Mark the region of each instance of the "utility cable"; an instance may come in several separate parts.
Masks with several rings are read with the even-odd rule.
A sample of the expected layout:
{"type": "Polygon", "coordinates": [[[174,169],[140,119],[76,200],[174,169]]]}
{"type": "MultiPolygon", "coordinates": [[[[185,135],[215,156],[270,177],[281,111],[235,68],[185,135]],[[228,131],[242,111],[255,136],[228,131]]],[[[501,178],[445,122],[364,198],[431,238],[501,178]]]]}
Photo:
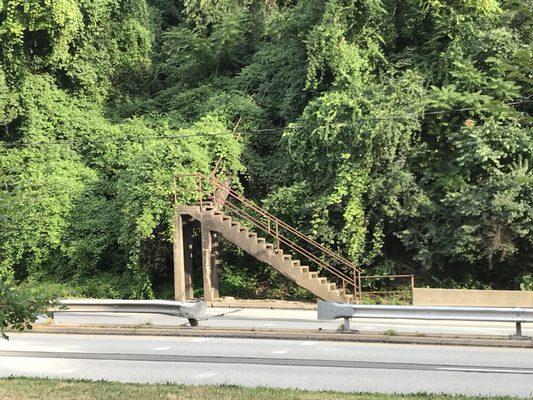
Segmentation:
{"type": "MultiPolygon", "coordinates": [[[[233,132],[215,133],[208,134],[202,132],[191,134],[158,135],[135,137],[108,137],[102,140],[94,140],[86,143],[84,138],[36,142],[4,142],[0,141],[0,145],[6,148],[17,147],[27,147],[58,144],[75,144],[79,142],[87,145],[117,141],[134,142],[141,142],[149,140],[170,139],[176,139],[196,137],[223,136],[233,136],[237,133],[237,139],[241,136],[243,132],[236,132],[237,124],[233,132]]],[[[424,112],[419,114],[405,115],[392,115],[384,117],[360,118],[354,121],[367,122],[372,122],[388,120],[395,120],[418,119],[422,115],[426,116],[478,110],[491,106],[486,104],[474,107],[469,107],[445,110],[437,110],[424,112]]],[[[253,130],[247,130],[246,133],[256,133],[297,130],[307,128],[302,126],[293,125],[293,126],[274,128],[268,128],[253,130]]],[[[509,106],[527,103],[533,103],[530,99],[533,95],[528,95],[525,99],[500,104],[503,106],[509,106]]]]}

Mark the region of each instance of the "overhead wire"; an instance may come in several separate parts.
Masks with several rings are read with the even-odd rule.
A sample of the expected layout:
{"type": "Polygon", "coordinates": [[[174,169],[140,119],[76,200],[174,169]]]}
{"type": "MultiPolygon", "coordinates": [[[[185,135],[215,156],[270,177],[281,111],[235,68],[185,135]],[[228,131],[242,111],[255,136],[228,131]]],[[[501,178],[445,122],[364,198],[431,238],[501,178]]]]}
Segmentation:
{"type": "Polygon", "coordinates": [[[33,141],[23,142],[4,142],[0,141],[0,145],[7,147],[27,147],[56,144],[78,144],[76,143],[87,145],[103,143],[118,142],[122,141],[127,142],[142,142],[150,140],[169,139],[177,139],[194,137],[227,136],[232,134],[231,132],[217,133],[204,133],[200,132],[193,134],[156,135],[132,137],[123,136],[109,137],[88,141],[84,138],[78,138],[58,140],[48,141],[41,141],[37,142],[33,141]]]}
{"type": "MultiPolygon", "coordinates": [[[[496,104],[486,104],[474,107],[457,108],[457,109],[426,111],[418,113],[414,113],[401,115],[392,115],[381,117],[358,118],[354,121],[370,122],[388,120],[395,120],[416,119],[422,116],[433,115],[437,115],[451,113],[470,111],[485,109],[496,106],[496,104]]],[[[289,127],[275,128],[267,128],[255,130],[254,132],[264,132],[284,130],[293,130],[306,128],[302,126],[287,126],[289,127]]],[[[518,105],[525,103],[532,103],[533,100],[529,100],[533,95],[532,94],[521,100],[510,102],[505,102],[500,105],[505,106],[518,105]]]]}
{"type": "MultiPolygon", "coordinates": [[[[0,141],[0,145],[6,148],[15,147],[29,147],[45,145],[64,144],[74,144],[78,143],[86,145],[118,141],[133,142],[142,142],[150,140],[169,139],[178,139],[194,137],[225,136],[232,136],[236,133],[240,136],[243,132],[236,132],[237,125],[232,132],[214,133],[209,133],[199,132],[192,134],[171,134],[131,137],[124,136],[110,137],[89,141],[84,138],[79,138],[59,140],[35,142],[10,142],[0,141]]],[[[416,119],[422,116],[436,115],[477,110],[496,106],[496,104],[480,105],[481,106],[459,108],[455,109],[427,111],[425,112],[400,115],[391,115],[383,117],[359,118],[355,121],[366,122],[370,122],[388,120],[395,120],[416,119]]],[[[246,130],[246,133],[256,133],[297,130],[307,128],[303,126],[294,125],[290,126],[273,128],[267,128],[251,130],[246,130]]],[[[510,106],[533,102],[532,94],[520,100],[502,103],[501,106],[510,106]]]]}

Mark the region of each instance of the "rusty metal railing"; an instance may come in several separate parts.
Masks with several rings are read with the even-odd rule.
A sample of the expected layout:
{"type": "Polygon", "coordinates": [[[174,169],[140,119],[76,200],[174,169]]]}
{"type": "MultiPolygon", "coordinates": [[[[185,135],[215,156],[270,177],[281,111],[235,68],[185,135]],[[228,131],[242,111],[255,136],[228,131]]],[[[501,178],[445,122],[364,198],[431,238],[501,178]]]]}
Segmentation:
{"type": "Polygon", "coordinates": [[[380,280],[380,289],[365,290],[363,293],[365,300],[371,303],[378,301],[378,303],[389,304],[411,304],[412,302],[415,278],[414,274],[398,274],[394,275],[373,275],[361,276],[362,286],[365,280],[380,280]],[[388,285],[386,285],[387,281],[403,281],[407,283],[395,288],[388,285]]]}
{"type": "Polygon", "coordinates": [[[354,263],[348,260],[332,250],[324,246],[268,212],[215,178],[213,173],[210,177],[198,174],[180,174],[175,178],[189,177],[194,179],[198,196],[198,203],[201,209],[204,209],[206,199],[211,200],[213,204],[224,208],[231,213],[246,221],[254,227],[265,233],[273,239],[275,252],[281,250],[282,245],[302,256],[322,269],[332,274],[340,283],[345,294],[352,294],[356,303],[361,301],[361,272],[354,263]],[[337,265],[324,261],[325,257],[333,260],[337,265]]]}

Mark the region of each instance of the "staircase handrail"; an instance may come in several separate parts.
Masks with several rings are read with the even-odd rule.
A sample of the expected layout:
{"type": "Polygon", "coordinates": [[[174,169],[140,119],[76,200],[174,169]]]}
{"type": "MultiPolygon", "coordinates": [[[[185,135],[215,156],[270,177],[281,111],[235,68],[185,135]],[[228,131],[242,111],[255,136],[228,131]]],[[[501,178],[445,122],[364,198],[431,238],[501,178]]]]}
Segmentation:
{"type": "Polygon", "coordinates": [[[209,194],[213,200],[220,200],[223,205],[238,215],[273,237],[276,241],[276,247],[279,249],[280,242],[306,257],[323,268],[330,272],[342,281],[344,289],[347,284],[354,286],[354,296],[360,298],[361,292],[361,285],[360,278],[361,272],[353,263],[332,250],[315,241],[293,227],[257,205],[229,187],[229,185],[224,185],[212,175],[209,177],[200,173],[185,173],[176,175],[179,177],[193,177],[197,179],[197,187],[198,191],[200,208],[203,209],[203,202],[204,190],[211,184],[212,190],[209,194]],[[287,238],[279,233],[280,226],[299,238],[353,270],[354,277],[350,277],[343,271],[327,263],[308,250],[287,238]],[[264,217],[268,221],[268,225],[254,217],[244,210],[240,209],[237,205],[227,202],[227,197],[221,197],[215,192],[217,188],[264,217]],[[275,232],[272,232],[271,221],[275,228],[275,232]],[[205,186],[202,184],[202,180],[209,184],[205,186]]]}
{"type": "MultiPolygon", "coordinates": [[[[279,241],[301,254],[307,257],[320,266],[324,268],[349,284],[353,284],[353,278],[348,276],[348,275],[325,262],[309,251],[281,235],[280,234],[279,241]]],[[[270,235],[274,236],[272,232],[269,231],[266,225],[249,214],[245,211],[240,209],[230,203],[225,204],[230,210],[270,235]]]]}
{"type": "Polygon", "coordinates": [[[346,259],[337,253],[321,244],[310,238],[287,223],[275,216],[274,216],[248,199],[247,199],[230,188],[226,187],[219,181],[212,177],[208,178],[202,175],[203,178],[210,180],[212,185],[226,192],[234,198],[238,200],[253,209],[257,212],[272,220],[301,239],[316,247],[323,252],[349,267],[359,272],[361,271],[356,267],[354,263],[346,259]]]}

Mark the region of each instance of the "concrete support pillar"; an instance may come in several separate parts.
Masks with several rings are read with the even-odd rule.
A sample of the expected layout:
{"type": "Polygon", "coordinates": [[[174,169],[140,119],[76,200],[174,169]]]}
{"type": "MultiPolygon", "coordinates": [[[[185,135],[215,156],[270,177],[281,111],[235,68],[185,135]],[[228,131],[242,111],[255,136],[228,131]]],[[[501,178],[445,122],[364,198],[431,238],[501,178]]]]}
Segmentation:
{"type": "Polygon", "coordinates": [[[213,295],[215,299],[219,298],[219,283],[218,270],[219,256],[218,258],[219,252],[219,242],[218,233],[212,231],[211,234],[212,241],[211,264],[211,282],[213,295]]]}
{"type": "Polygon", "coordinates": [[[203,289],[204,287],[204,300],[209,302],[218,298],[218,277],[216,263],[216,249],[213,245],[214,240],[214,232],[212,232],[202,224],[201,231],[202,253],[203,289]]]}
{"type": "Polygon", "coordinates": [[[193,289],[193,279],[192,240],[193,226],[191,220],[183,225],[183,238],[184,260],[184,274],[185,296],[186,299],[189,300],[194,298],[193,289]]]}
{"type": "Polygon", "coordinates": [[[174,297],[176,301],[186,301],[185,284],[185,265],[183,233],[183,220],[181,215],[178,212],[175,217],[173,244],[173,264],[174,286],[174,297]]]}

